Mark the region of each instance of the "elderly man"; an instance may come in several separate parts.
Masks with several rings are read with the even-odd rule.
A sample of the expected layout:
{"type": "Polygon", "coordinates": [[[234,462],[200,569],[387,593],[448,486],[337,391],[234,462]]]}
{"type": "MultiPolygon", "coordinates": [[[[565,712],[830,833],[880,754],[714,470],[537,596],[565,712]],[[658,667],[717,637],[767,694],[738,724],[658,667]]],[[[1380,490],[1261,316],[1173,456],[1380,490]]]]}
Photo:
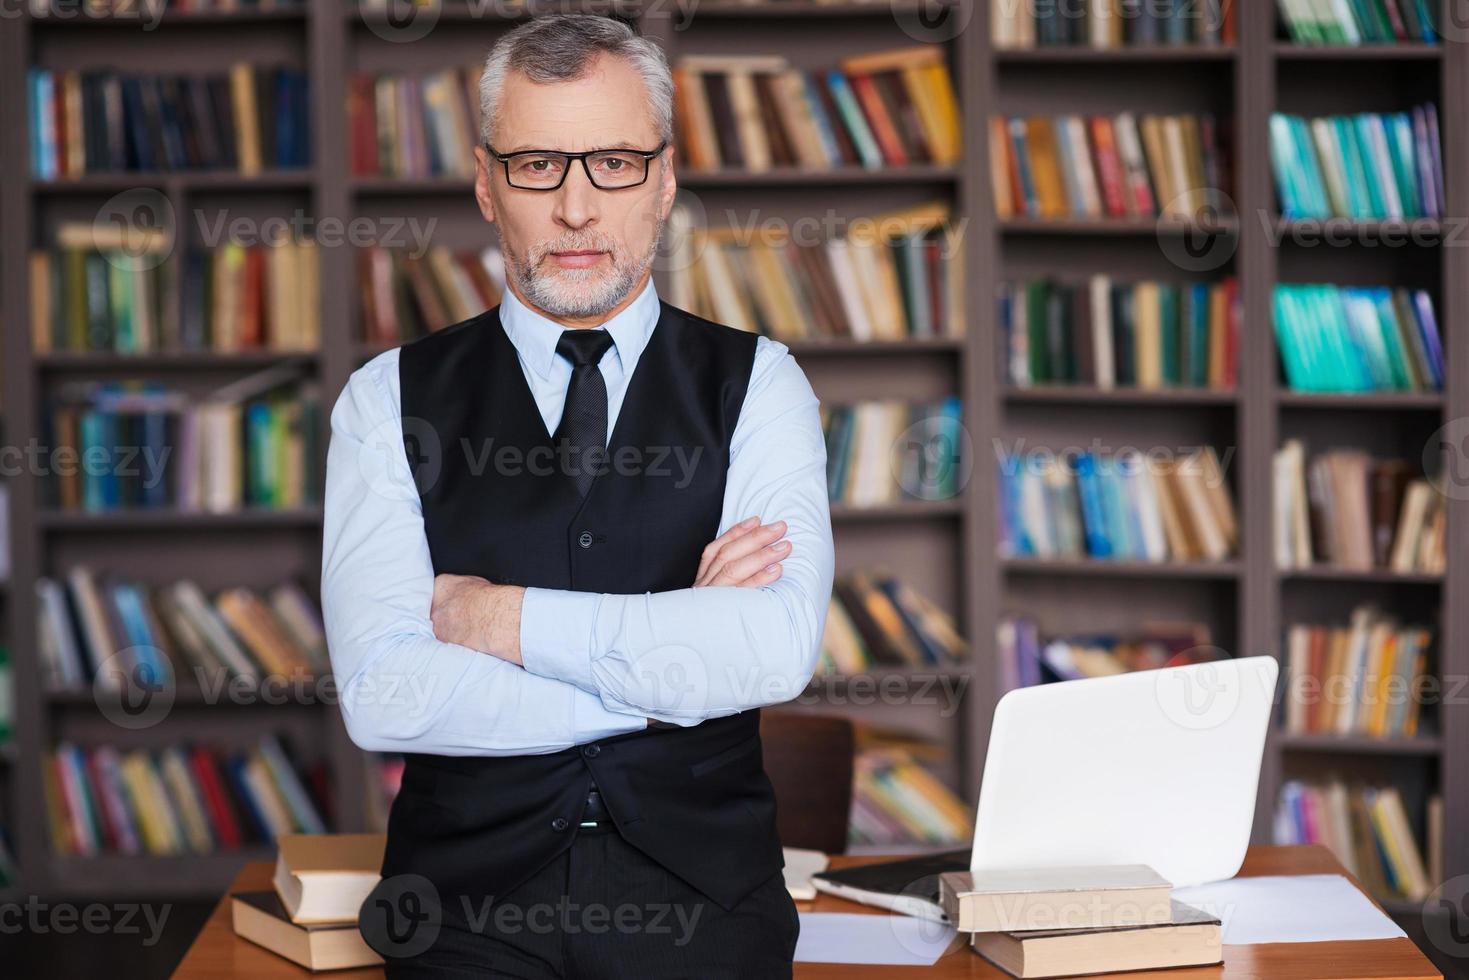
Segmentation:
{"type": "Polygon", "coordinates": [[[323,603],[348,733],[364,749],[405,753],[403,785],[391,811],[383,882],[363,906],[361,927],[397,977],[789,977],[799,921],[782,881],[773,792],[762,763],[758,708],[796,697],[816,667],[834,563],[818,401],[783,344],[702,320],[659,301],[650,270],[674,196],[671,74],[659,49],[614,19],[577,15],[538,18],[508,33],[490,52],[481,82],[483,132],[474,194],[485,219],[498,228],[508,285],[502,306],[376,358],[354,374],[333,411],[327,482],[323,603]]]}

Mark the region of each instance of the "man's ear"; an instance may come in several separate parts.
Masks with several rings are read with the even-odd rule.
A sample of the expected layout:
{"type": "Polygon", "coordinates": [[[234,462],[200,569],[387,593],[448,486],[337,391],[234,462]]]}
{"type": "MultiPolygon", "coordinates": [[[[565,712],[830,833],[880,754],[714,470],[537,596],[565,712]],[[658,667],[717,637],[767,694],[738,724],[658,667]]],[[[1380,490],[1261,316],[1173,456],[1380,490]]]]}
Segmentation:
{"type": "Polygon", "coordinates": [[[675,148],[671,142],[665,150],[663,158],[659,208],[660,220],[666,220],[671,212],[677,191],[677,185],[674,164],[675,148]]]}
{"type": "Polygon", "coordinates": [[[483,145],[477,145],[474,149],[476,160],[476,173],[474,185],[475,197],[484,219],[491,224],[495,222],[494,206],[490,191],[491,167],[496,164],[483,145]]]}

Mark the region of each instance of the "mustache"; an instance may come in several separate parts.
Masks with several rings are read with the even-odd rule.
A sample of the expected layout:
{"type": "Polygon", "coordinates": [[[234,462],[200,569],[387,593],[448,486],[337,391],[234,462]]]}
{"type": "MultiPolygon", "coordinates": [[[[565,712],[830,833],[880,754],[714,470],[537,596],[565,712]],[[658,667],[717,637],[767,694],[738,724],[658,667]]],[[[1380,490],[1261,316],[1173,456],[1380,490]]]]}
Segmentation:
{"type": "Polygon", "coordinates": [[[615,259],[618,253],[616,243],[608,236],[591,232],[566,236],[552,241],[538,243],[532,247],[527,257],[529,266],[535,267],[550,254],[554,252],[575,251],[600,251],[607,252],[615,259]]]}

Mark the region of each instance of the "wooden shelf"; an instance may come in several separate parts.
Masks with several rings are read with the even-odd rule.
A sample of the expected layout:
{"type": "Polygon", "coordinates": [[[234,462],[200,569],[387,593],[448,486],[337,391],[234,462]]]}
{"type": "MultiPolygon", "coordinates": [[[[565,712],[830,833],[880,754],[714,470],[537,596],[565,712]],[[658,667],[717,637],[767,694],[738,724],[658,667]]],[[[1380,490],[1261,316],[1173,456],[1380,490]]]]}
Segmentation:
{"type": "Polygon", "coordinates": [[[754,21],[799,18],[845,19],[868,17],[890,18],[900,12],[923,12],[931,16],[931,7],[958,7],[965,0],[932,0],[928,2],[909,0],[832,0],[828,2],[815,2],[811,0],[780,0],[770,3],[730,2],[726,0],[702,0],[692,5],[680,2],[677,17],[708,17],[723,20],[736,19],[754,21]]]}
{"type": "Polygon", "coordinates": [[[1428,584],[1442,584],[1443,577],[1440,573],[1418,572],[1398,572],[1388,568],[1359,569],[1336,567],[1328,565],[1318,565],[1305,568],[1279,569],[1277,575],[1283,580],[1340,582],[1349,581],[1381,583],[1428,584]]]}
{"type": "MultiPolygon", "coordinates": [[[[282,709],[319,707],[333,702],[325,700],[300,700],[284,697],[281,689],[292,690],[303,688],[314,691],[325,688],[332,682],[328,677],[304,678],[275,677],[263,687],[256,681],[245,681],[232,676],[221,681],[217,691],[207,691],[191,683],[174,689],[172,706],[176,709],[188,708],[212,710],[223,710],[259,708],[282,709]],[[236,695],[247,700],[231,700],[236,695]]],[[[52,688],[43,692],[46,702],[57,709],[96,708],[96,697],[89,685],[81,688],[52,688]]]]}
{"type": "Polygon", "coordinates": [[[1135,560],[1111,559],[1053,559],[1022,557],[1007,557],[1001,559],[1004,570],[1010,574],[1133,578],[1171,578],[1236,580],[1241,576],[1242,566],[1238,561],[1207,562],[1199,561],[1184,562],[1174,561],[1152,562],[1135,560]]]}
{"type": "Polygon", "coordinates": [[[1420,42],[1407,42],[1387,44],[1378,43],[1357,45],[1302,45],[1286,42],[1274,44],[1273,53],[1277,59],[1283,61],[1375,61],[1400,60],[1441,60],[1443,45],[1420,42]]]}
{"type": "Polygon", "coordinates": [[[141,354],[85,353],[60,352],[35,355],[35,364],[42,371],[53,373],[80,372],[128,372],[145,373],[187,371],[248,371],[286,364],[296,364],[306,367],[317,365],[321,356],[316,352],[266,351],[227,353],[197,351],[145,353],[141,354]]]}
{"type": "Polygon", "coordinates": [[[1282,750],[1296,752],[1331,753],[1362,755],[1433,756],[1442,752],[1442,740],[1435,736],[1419,736],[1408,738],[1380,738],[1363,735],[1338,735],[1326,733],[1292,734],[1279,733],[1276,740],[1282,750]]]}
{"type": "Polygon", "coordinates": [[[998,65],[1017,64],[1059,65],[1092,64],[1125,66],[1131,63],[1157,63],[1204,64],[1228,62],[1236,59],[1237,51],[1233,45],[1187,45],[1140,45],[1115,48],[1096,48],[1078,45],[1070,46],[1048,46],[1024,49],[994,49],[995,59],[998,65]]]}
{"type": "Polygon", "coordinates": [[[963,497],[957,497],[944,500],[922,501],[915,500],[871,506],[856,506],[848,504],[832,504],[830,510],[833,523],[871,523],[878,522],[935,519],[950,519],[961,515],[963,511],[963,497]]]}
{"type": "Polygon", "coordinates": [[[900,340],[877,340],[863,341],[843,338],[787,340],[782,341],[795,356],[810,356],[856,357],[918,354],[933,354],[956,355],[964,350],[965,342],[964,338],[944,337],[912,337],[900,340]]]}
{"type": "Polygon", "coordinates": [[[1373,392],[1351,393],[1317,393],[1282,390],[1277,392],[1275,397],[1277,404],[1283,408],[1319,409],[1323,410],[1340,409],[1363,411],[1394,410],[1441,410],[1444,403],[1443,394],[1434,392],[1373,392]]]}
{"type": "Polygon", "coordinates": [[[1237,234],[1239,225],[1237,219],[1231,218],[1209,225],[1155,217],[1137,218],[1044,218],[1025,216],[1017,216],[998,220],[997,225],[999,230],[1006,233],[1069,236],[1088,235],[1135,237],[1142,236],[1200,234],[1237,234]]]}
{"type": "MultiPolygon", "coordinates": [[[[1272,220],[1276,235],[1303,234],[1314,238],[1321,235],[1343,236],[1360,236],[1364,238],[1389,237],[1399,238],[1408,235],[1420,235],[1434,238],[1425,245],[1437,245],[1444,231],[1441,219],[1429,217],[1401,218],[1357,218],[1336,216],[1323,218],[1291,218],[1277,216],[1272,220]]],[[[1289,244],[1288,239],[1282,239],[1282,244],[1289,244]]]]}
{"type": "Polygon", "coordinates": [[[919,164],[875,170],[854,166],[823,169],[800,169],[783,167],[757,172],[742,170],[694,170],[685,168],[678,173],[679,185],[693,189],[779,186],[868,185],[921,183],[952,183],[958,179],[958,169],[950,166],[919,164]]]}
{"type": "Polygon", "coordinates": [[[1236,406],[1239,400],[1239,392],[1229,389],[1175,387],[1155,389],[1124,387],[1104,389],[1086,385],[1062,384],[1042,384],[1025,387],[1012,385],[1004,388],[1003,397],[1006,402],[1017,404],[1035,403],[1039,404],[1064,403],[1107,405],[1183,406],[1236,406]]]}
{"type": "Polygon", "coordinates": [[[37,513],[37,522],[42,529],[55,532],[76,532],[127,531],[150,532],[165,530],[262,530],[274,528],[296,529],[320,527],[323,513],[319,507],[293,510],[249,509],[231,513],[210,513],[167,510],[132,509],[102,512],[42,510],[37,513]]]}
{"type": "MultiPolygon", "coordinates": [[[[166,10],[159,21],[158,27],[222,26],[237,26],[255,23],[283,23],[305,21],[308,0],[304,0],[298,7],[269,9],[204,10],[185,13],[175,10],[166,10]]],[[[141,15],[121,16],[111,15],[103,16],[74,13],[62,16],[27,13],[32,25],[42,29],[129,28],[136,30],[145,20],[141,15]]]]}
{"type": "Polygon", "coordinates": [[[277,169],[249,175],[233,171],[115,172],[96,173],[50,180],[31,178],[31,189],[37,193],[51,195],[74,193],[114,193],[138,188],[175,189],[182,192],[240,192],[297,191],[309,189],[313,180],[312,171],[305,169],[277,169]]]}

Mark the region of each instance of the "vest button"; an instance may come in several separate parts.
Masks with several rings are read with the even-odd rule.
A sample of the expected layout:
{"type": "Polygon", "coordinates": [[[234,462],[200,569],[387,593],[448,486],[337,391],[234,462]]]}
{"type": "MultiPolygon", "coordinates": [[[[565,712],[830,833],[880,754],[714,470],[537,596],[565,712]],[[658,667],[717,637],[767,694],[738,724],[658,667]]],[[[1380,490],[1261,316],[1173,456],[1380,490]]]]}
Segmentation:
{"type": "Polygon", "coordinates": [[[559,832],[566,830],[570,823],[565,818],[557,817],[551,821],[551,826],[554,831],[559,832]]]}
{"type": "Polygon", "coordinates": [[[600,753],[600,746],[596,744],[591,744],[584,747],[582,751],[584,756],[588,758],[596,758],[600,753]]]}
{"type": "Polygon", "coordinates": [[[584,531],[578,536],[578,543],[583,549],[587,549],[591,547],[593,542],[593,537],[590,531],[584,531]]]}

